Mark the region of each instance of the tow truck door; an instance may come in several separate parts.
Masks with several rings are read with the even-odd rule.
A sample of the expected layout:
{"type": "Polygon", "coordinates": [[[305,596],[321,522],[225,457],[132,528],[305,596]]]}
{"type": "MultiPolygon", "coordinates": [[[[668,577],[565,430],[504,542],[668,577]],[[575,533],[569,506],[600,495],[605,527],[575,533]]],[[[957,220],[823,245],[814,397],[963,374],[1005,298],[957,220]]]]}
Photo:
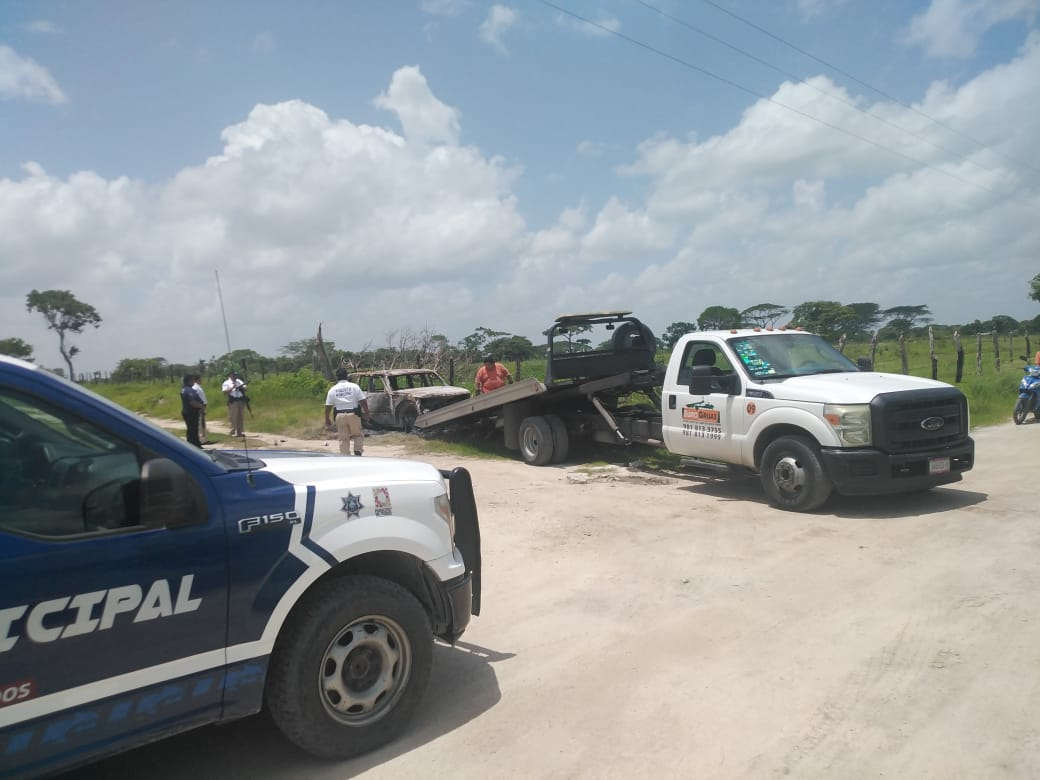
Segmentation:
{"type": "Polygon", "coordinates": [[[709,341],[689,341],[685,346],[675,384],[664,388],[663,407],[663,437],[668,449],[677,454],[729,463],[739,463],[739,448],[748,426],[740,373],[735,371],[726,354],[716,343],[709,341]],[[702,395],[691,393],[689,384],[695,365],[712,372],[710,393],[702,395]]]}
{"type": "Polygon", "coordinates": [[[218,717],[222,703],[227,600],[226,548],[218,512],[202,496],[197,516],[180,518],[175,527],[148,527],[141,524],[139,496],[143,464],[158,455],[102,423],[94,422],[86,409],[79,414],[0,382],[0,693],[0,766],[35,775],[97,754],[131,746],[218,717]]]}

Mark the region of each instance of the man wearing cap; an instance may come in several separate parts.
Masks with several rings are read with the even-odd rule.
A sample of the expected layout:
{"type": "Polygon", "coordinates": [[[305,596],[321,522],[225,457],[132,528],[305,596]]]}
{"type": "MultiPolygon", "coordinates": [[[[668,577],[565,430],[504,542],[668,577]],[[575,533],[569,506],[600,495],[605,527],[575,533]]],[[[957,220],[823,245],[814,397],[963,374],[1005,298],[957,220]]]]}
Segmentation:
{"type": "Polygon", "coordinates": [[[513,379],[507,368],[496,361],[494,355],[488,355],[483,358],[483,364],[476,373],[475,383],[477,395],[504,387],[508,383],[513,383],[513,379]]]}
{"type": "Polygon", "coordinates": [[[244,437],[244,410],[246,403],[246,396],[245,391],[247,386],[238,376],[237,371],[231,370],[227,378],[222,384],[222,391],[227,401],[230,432],[231,437],[244,437]]]}
{"type": "Polygon", "coordinates": [[[332,429],[334,417],[340,454],[349,455],[352,441],[355,456],[362,456],[364,446],[364,436],[362,426],[362,417],[367,418],[369,414],[365,392],[357,384],[349,381],[347,369],[341,367],[336,370],[337,383],[328,391],[325,404],[325,425],[327,429],[332,429]]]}

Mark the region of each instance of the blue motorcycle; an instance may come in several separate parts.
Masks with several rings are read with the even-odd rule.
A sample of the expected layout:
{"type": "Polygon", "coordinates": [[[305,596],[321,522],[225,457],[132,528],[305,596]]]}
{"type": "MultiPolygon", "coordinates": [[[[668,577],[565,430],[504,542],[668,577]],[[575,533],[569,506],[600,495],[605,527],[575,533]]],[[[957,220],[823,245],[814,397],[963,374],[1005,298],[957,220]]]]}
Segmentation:
{"type": "Polygon", "coordinates": [[[1013,413],[1013,420],[1016,425],[1021,425],[1031,411],[1035,419],[1040,418],[1040,366],[1028,365],[1024,369],[1025,374],[1019,384],[1019,395],[1013,413]]]}

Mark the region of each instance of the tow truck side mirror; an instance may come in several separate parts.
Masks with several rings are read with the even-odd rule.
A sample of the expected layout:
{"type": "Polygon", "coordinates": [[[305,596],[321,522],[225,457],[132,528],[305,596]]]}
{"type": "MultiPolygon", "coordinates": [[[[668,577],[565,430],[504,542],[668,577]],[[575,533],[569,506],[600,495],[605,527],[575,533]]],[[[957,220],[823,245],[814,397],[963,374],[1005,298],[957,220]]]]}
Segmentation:
{"type": "Polygon", "coordinates": [[[199,524],[208,520],[205,498],[197,483],[181,466],[166,458],[155,458],[145,462],[141,470],[140,493],[140,521],[143,526],[154,528],[170,528],[199,524]]]}

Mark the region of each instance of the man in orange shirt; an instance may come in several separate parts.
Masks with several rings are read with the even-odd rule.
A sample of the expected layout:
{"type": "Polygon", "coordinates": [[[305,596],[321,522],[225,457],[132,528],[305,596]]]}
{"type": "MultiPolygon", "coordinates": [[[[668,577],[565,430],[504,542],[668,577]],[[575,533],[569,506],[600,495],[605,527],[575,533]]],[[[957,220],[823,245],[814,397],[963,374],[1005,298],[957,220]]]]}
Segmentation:
{"type": "Polygon", "coordinates": [[[496,361],[495,356],[489,355],[484,357],[483,364],[476,373],[475,383],[477,395],[504,387],[508,383],[513,383],[513,379],[507,368],[496,361]]]}

